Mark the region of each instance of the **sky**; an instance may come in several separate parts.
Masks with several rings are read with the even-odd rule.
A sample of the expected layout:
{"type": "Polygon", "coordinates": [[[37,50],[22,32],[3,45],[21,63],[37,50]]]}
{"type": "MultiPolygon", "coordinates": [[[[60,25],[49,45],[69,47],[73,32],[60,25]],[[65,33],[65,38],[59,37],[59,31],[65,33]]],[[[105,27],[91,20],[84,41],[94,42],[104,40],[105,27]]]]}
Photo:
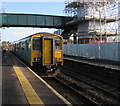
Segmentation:
{"type": "MultiPolygon", "coordinates": [[[[33,0],[0,0],[1,1],[6,1],[5,7],[4,7],[6,12],[11,13],[11,12],[14,13],[31,13],[36,14],[34,13],[38,14],[53,15],[58,15],[62,16],[66,14],[63,13],[63,11],[65,7],[65,0],[34,0],[34,3],[33,0]],[[41,2],[38,2],[39,1],[41,2]]],[[[47,32],[52,33],[58,29],[37,28],[23,28],[25,27],[18,28],[14,27],[12,28],[8,28],[0,29],[1,33],[1,37],[2,41],[8,41],[12,42],[14,41],[30,35],[35,33],[42,32],[47,32]]],[[[0,2],[0,10],[3,6],[3,2],[0,2]]],[[[111,11],[109,11],[113,13],[109,13],[111,14],[116,13],[111,11]]],[[[114,26],[110,24],[109,26],[113,27],[114,26]]]]}
{"type": "MultiPolygon", "coordinates": [[[[58,2],[52,2],[54,1],[50,2],[46,1],[44,2],[6,2],[5,5],[5,12],[8,13],[27,13],[40,14],[51,15],[55,15],[64,16],[65,14],[63,12],[65,6],[65,2],[64,1],[58,2]]],[[[4,41],[8,41],[12,42],[16,40],[18,40],[22,38],[30,35],[35,33],[42,32],[47,32],[52,33],[58,29],[56,29],[50,28],[52,29],[44,28],[30,28],[20,27],[18,28],[14,27],[12,28],[4,28],[0,30],[1,32],[1,40],[4,41]]],[[[1,8],[3,8],[3,3],[4,2],[0,3],[1,8]]]]}

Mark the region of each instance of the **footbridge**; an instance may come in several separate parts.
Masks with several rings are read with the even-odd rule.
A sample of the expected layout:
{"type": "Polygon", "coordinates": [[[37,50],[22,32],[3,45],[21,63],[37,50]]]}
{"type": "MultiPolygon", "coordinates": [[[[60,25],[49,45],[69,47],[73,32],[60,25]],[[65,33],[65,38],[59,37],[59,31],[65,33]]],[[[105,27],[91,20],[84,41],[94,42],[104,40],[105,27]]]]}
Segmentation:
{"type": "Polygon", "coordinates": [[[47,15],[37,14],[29,14],[13,13],[0,13],[0,26],[3,27],[32,27],[47,28],[58,28],[65,29],[66,27],[66,23],[72,20],[72,17],[64,16],[47,15]]]}

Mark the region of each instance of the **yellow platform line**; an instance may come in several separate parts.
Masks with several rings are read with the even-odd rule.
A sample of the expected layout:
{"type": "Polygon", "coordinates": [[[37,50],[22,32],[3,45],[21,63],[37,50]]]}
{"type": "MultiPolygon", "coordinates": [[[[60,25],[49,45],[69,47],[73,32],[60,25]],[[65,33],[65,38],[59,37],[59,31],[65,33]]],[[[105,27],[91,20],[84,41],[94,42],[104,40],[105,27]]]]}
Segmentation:
{"type": "Polygon", "coordinates": [[[42,104],[43,105],[44,104],[33,88],[32,86],[27,79],[23,73],[18,66],[13,66],[13,68],[20,82],[20,84],[21,84],[26,97],[30,105],[31,104],[42,104]]]}

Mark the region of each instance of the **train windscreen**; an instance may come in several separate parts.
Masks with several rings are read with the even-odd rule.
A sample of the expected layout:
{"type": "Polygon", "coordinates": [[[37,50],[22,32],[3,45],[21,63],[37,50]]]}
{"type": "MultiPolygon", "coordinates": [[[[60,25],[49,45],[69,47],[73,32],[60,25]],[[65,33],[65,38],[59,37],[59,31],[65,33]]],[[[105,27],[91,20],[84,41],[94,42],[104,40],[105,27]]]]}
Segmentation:
{"type": "Polygon", "coordinates": [[[55,50],[58,51],[62,49],[61,40],[60,38],[56,38],[55,41],[55,50]]]}
{"type": "Polygon", "coordinates": [[[34,38],[33,39],[33,50],[40,50],[41,46],[40,39],[40,37],[36,37],[34,38]]]}

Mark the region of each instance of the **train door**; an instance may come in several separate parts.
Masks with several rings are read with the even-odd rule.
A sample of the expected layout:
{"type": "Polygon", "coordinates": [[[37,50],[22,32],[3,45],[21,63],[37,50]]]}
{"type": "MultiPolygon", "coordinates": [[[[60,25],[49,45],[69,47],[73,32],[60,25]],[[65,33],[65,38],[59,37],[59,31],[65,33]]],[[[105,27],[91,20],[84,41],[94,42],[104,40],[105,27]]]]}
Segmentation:
{"type": "Polygon", "coordinates": [[[44,42],[42,42],[43,46],[43,50],[42,55],[43,53],[42,59],[43,57],[42,61],[43,59],[43,63],[44,67],[46,65],[53,65],[54,63],[54,38],[53,37],[45,36],[44,36],[42,41],[44,42]]]}

